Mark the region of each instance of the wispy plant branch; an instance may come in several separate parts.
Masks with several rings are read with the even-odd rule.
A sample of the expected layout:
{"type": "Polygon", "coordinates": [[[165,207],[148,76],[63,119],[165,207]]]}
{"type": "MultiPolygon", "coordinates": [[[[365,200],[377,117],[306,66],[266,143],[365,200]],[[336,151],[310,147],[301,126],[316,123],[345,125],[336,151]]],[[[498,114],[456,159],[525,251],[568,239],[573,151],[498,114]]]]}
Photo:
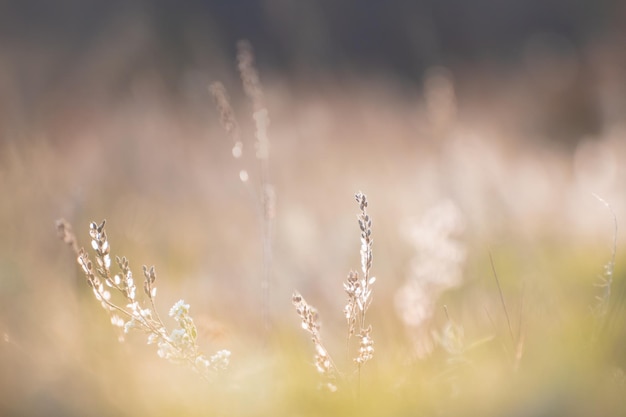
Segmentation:
{"type": "Polygon", "coordinates": [[[157,312],[155,300],[157,292],[155,267],[143,266],[144,284],[144,301],[138,301],[136,287],[128,259],[124,257],[116,257],[115,260],[120,272],[114,274],[111,269],[110,245],[106,233],[104,220],[99,224],[92,222],[90,228],[91,245],[95,253],[95,265],[91,260],[86,250],[79,247],[71,226],[64,220],[58,220],[57,225],[58,235],[71,247],[95,297],[109,316],[112,324],[120,330],[120,342],[124,335],[135,329],[148,335],[148,344],[157,344],[159,356],[175,363],[186,364],[208,381],[213,380],[216,375],[228,367],[231,352],[223,349],[209,357],[201,353],[197,341],[197,330],[193,320],[189,313],[190,306],[181,299],[169,310],[169,315],[178,324],[178,328],[169,331],[157,312]],[[116,302],[110,288],[122,296],[124,303],[116,302]]]}

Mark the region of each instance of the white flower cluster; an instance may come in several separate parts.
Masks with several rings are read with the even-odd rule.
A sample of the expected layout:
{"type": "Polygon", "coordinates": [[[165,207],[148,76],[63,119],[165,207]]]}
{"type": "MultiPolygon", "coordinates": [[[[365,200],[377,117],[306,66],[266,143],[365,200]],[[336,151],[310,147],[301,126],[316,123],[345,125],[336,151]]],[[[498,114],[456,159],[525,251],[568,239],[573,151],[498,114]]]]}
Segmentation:
{"type": "Polygon", "coordinates": [[[197,334],[197,330],[192,318],[189,315],[190,306],[181,299],[172,306],[169,312],[169,316],[173,318],[179,325],[179,328],[172,330],[169,335],[164,332],[157,334],[151,334],[148,340],[148,344],[157,343],[159,357],[169,360],[175,363],[189,363],[198,372],[207,378],[211,375],[224,370],[228,367],[231,353],[227,350],[221,350],[208,358],[203,354],[200,353],[196,342],[197,334]]]}
{"type": "Polygon", "coordinates": [[[230,361],[231,352],[227,350],[221,350],[214,354],[208,359],[203,355],[198,356],[195,361],[195,365],[198,371],[204,375],[224,371],[228,368],[230,361]]]}

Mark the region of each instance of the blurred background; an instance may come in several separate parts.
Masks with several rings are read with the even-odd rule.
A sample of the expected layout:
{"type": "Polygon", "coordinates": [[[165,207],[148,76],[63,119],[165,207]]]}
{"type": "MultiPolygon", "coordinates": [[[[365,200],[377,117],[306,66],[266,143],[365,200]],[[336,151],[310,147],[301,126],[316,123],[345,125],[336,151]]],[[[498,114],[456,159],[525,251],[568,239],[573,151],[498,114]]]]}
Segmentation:
{"type": "Polygon", "coordinates": [[[626,161],[626,3],[618,1],[514,0],[333,1],[245,0],[167,1],[0,1],[0,358],[0,415],[172,415],[345,414],[355,410],[370,415],[458,414],[461,409],[485,415],[620,415],[625,388],[624,238],[626,161]],[[233,371],[219,388],[203,385],[194,373],[161,360],[141,335],[129,336],[123,345],[90,291],[71,251],[56,237],[55,220],[63,217],[73,225],[81,246],[90,247],[88,224],[105,218],[113,255],[127,256],[139,283],[143,264],[157,267],[158,306],[163,317],[178,298],[187,300],[200,331],[199,344],[209,353],[224,347],[232,351],[233,371]],[[347,368],[343,283],[350,269],[360,269],[356,193],[361,189],[369,198],[374,240],[374,300],[369,313],[377,353],[363,373],[364,403],[356,406],[350,394],[327,398],[317,391],[312,348],[290,301],[295,288],[319,309],[327,345],[347,368]],[[259,192],[267,181],[255,152],[255,104],[246,95],[239,75],[237,42],[244,39],[251,43],[269,117],[269,180],[276,195],[272,231],[269,303],[271,331],[264,328],[261,282],[269,258],[263,253],[264,222],[259,215],[259,192]],[[223,127],[208,85],[223,82],[240,128],[243,157],[234,159],[232,139],[223,127]],[[242,165],[251,176],[246,184],[240,180],[242,165]]]}

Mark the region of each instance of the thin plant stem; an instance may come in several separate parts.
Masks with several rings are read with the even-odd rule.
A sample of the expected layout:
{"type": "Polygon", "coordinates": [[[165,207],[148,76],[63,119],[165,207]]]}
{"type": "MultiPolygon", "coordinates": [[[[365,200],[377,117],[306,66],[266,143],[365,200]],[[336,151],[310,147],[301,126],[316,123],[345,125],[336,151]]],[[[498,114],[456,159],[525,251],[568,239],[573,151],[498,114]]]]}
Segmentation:
{"type": "Polygon", "coordinates": [[[495,267],[493,259],[491,252],[489,252],[489,257],[491,266],[497,286],[500,298],[503,308],[507,322],[508,327],[513,346],[517,343],[513,332],[511,323],[510,318],[506,304],[503,293],[497,273],[495,267]]]}

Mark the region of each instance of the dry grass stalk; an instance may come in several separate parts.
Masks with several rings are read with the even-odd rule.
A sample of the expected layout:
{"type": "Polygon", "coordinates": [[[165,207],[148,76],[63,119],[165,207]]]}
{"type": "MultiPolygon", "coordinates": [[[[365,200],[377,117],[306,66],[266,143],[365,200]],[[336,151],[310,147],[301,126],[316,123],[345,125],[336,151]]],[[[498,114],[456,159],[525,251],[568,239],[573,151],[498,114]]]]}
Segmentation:
{"type": "MultiPolygon", "coordinates": [[[[237,56],[238,68],[246,96],[253,104],[253,119],[255,126],[255,138],[256,157],[259,162],[259,188],[255,200],[259,214],[262,231],[262,241],[263,261],[261,275],[262,309],[263,321],[267,333],[271,326],[270,307],[271,303],[270,298],[273,250],[272,249],[276,199],[275,190],[270,178],[269,159],[270,151],[268,130],[270,123],[269,112],[265,104],[265,100],[261,83],[254,61],[254,56],[251,44],[244,40],[237,43],[238,52],[237,56]]],[[[216,102],[217,107],[220,112],[222,124],[234,142],[233,155],[236,159],[240,159],[243,149],[243,144],[240,138],[239,129],[224,86],[220,82],[211,84],[210,90],[216,102]]],[[[240,178],[243,182],[247,182],[249,178],[248,170],[240,169],[240,178]]]]}
{"type": "Polygon", "coordinates": [[[306,302],[299,292],[295,291],[292,297],[292,302],[296,310],[302,321],[302,328],[310,334],[315,348],[315,362],[317,371],[324,377],[325,381],[324,386],[328,389],[333,392],[337,389],[335,383],[337,372],[336,367],[326,348],[322,344],[320,333],[320,325],[318,321],[319,316],[317,310],[306,302]]]}
{"type": "Polygon", "coordinates": [[[243,40],[237,44],[238,52],[237,56],[238,66],[245,93],[253,104],[253,119],[255,124],[256,148],[256,155],[260,165],[260,192],[263,256],[263,263],[261,285],[262,289],[264,322],[267,332],[271,326],[270,313],[270,289],[272,258],[272,244],[273,226],[275,215],[275,202],[276,198],[275,191],[270,179],[269,160],[270,150],[268,130],[270,124],[269,113],[266,105],[261,82],[255,64],[253,49],[249,41],[243,40]]]}
{"type": "MultiPolygon", "coordinates": [[[[355,271],[350,271],[347,280],[344,284],[344,289],[348,297],[348,302],[344,309],[344,313],[348,323],[348,342],[356,333],[359,340],[359,347],[356,355],[353,359],[357,367],[358,380],[357,393],[360,388],[360,378],[361,366],[373,357],[374,349],[374,343],[371,335],[372,327],[366,324],[366,312],[371,303],[371,285],[375,282],[375,278],[370,276],[373,256],[372,249],[371,227],[372,223],[367,211],[367,197],[360,192],[355,195],[360,211],[358,215],[358,221],[360,230],[361,246],[360,250],[362,275],[355,271]]],[[[330,373],[334,377],[336,373],[336,368],[327,351],[321,343],[317,311],[307,303],[299,293],[295,292],[291,299],[302,321],[302,327],[311,334],[315,346],[317,370],[326,377],[330,373]]]]}
{"type": "MultiPolygon", "coordinates": [[[[233,144],[232,152],[233,158],[241,164],[241,159],[243,155],[243,143],[241,140],[239,125],[237,121],[226,90],[223,84],[219,82],[215,82],[210,85],[209,90],[214,99],[217,108],[220,113],[220,120],[223,127],[232,140],[233,144]]],[[[249,177],[247,170],[240,166],[239,174],[240,180],[244,183],[248,181],[249,177]]]]}
{"type": "Polygon", "coordinates": [[[104,220],[99,224],[92,222],[90,226],[91,245],[95,253],[96,265],[92,262],[86,250],[78,247],[77,241],[70,225],[64,220],[58,220],[57,227],[60,237],[71,246],[77,257],[77,261],[86,277],[95,297],[110,317],[112,324],[127,333],[134,329],[142,332],[148,335],[147,342],[158,346],[158,355],[172,362],[189,366],[207,380],[211,380],[221,371],[225,370],[229,363],[230,351],[222,350],[209,357],[201,353],[197,344],[197,329],[189,313],[190,306],[180,299],[169,311],[169,316],[177,322],[178,327],[169,332],[158,314],[155,303],[157,293],[155,268],[143,265],[144,285],[143,283],[144,294],[149,303],[138,301],[136,287],[128,259],[124,257],[115,257],[120,273],[112,274],[111,267],[110,245],[106,233],[104,220]],[[115,302],[109,289],[114,290],[123,297],[124,303],[115,302]]]}
{"type": "Polygon", "coordinates": [[[245,92],[251,101],[254,107],[254,112],[262,110],[266,108],[262,85],[255,65],[255,61],[252,46],[248,40],[242,40],[237,43],[237,58],[238,68],[245,92]]]}
{"type": "Polygon", "coordinates": [[[607,201],[595,194],[594,197],[604,204],[611,214],[613,219],[613,237],[611,258],[604,266],[603,273],[595,285],[601,289],[601,294],[596,297],[596,304],[591,308],[596,318],[596,325],[592,334],[592,341],[594,345],[601,346],[615,337],[624,326],[624,321],[622,313],[626,296],[626,288],[623,281],[617,281],[617,286],[614,290],[614,274],[617,249],[618,224],[616,215],[611,206],[607,201]]]}
{"type": "Polygon", "coordinates": [[[375,277],[370,277],[370,272],[373,257],[372,248],[371,227],[372,223],[367,211],[368,202],[366,196],[360,192],[355,195],[356,200],[359,205],[360,212],[358,216],[358,221],[360,230],[361,246],[360,252],[362,276],[360,277],[357,271],[350,271],[347,281],[344,284],[344,289],[348,297],[348,302],[344,309],[344,313],[348,323],[348,340],[358,331],[359,345],[358,355],[354,359],[358,366],[359,370],[361,365],[371,359],[374,351],[373,342],[370,335],[371,331],[371,326],[367,326],[365,320],[366,312],[371,302],[371,286],[375,281],[375,277]]]}
{"type": "Polygon", "coordinates": [[[600,201],[608,209],[612,216],[614,225],[612,248],[611,258],[604,266],[604,270],[602,275],[599,280],[595,285],[601,289],[601,295],[596,296],[597,303],[594,307],[594,312],[597,317],[601,318],[605,317],[608,311],[612,288],[615,265],[615,260],[617,248],[617,240],[618,228],[617,217],[610,204],[599,196],[594,193],[594,197],[600,201]]]}
{"type": "Polygon", "coordinates": [[[77,255],[79,251],[78,244],[74,233],[70,224],[63,219],[57,220],[57,233],[59,237],[64,241],[64,243],[68,244],[77,255]]]}

